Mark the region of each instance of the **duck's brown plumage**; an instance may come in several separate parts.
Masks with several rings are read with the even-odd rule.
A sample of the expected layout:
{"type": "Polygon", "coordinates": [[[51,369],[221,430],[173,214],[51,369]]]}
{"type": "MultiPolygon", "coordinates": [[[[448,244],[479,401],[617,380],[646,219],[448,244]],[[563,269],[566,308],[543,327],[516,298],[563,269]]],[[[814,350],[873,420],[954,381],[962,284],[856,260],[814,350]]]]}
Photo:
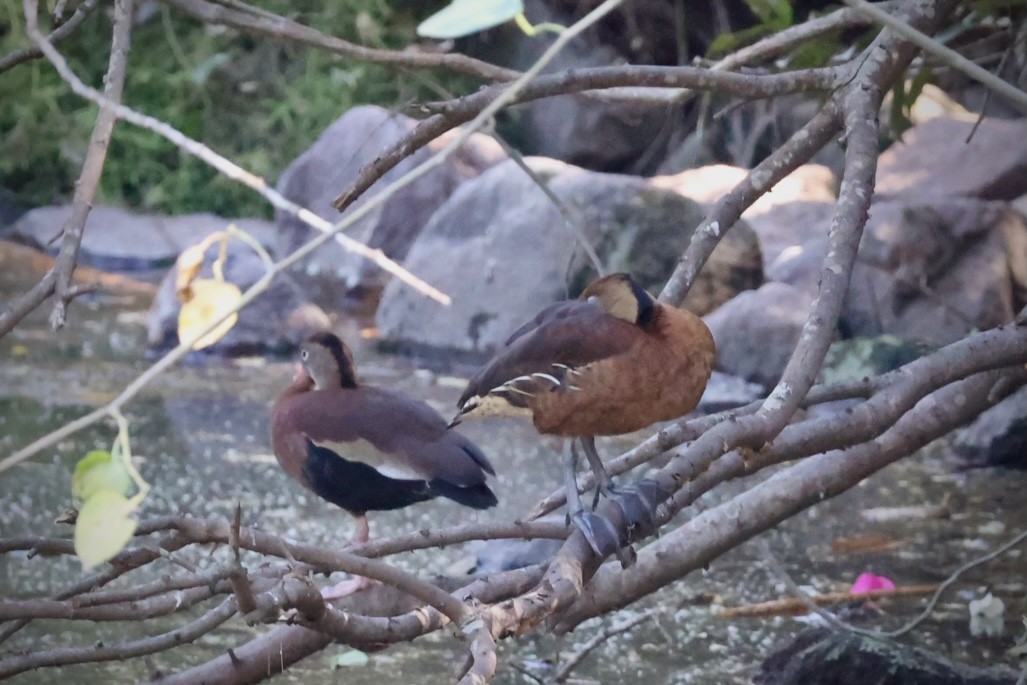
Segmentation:
{"type": "Polygon", "coordinates": [[[274,454],[286,472],[308,489],[358,516],[370,510],[394,509],[441,495],[477,509],[495,505],[496,498],[486,483],[486,474],[494,474],[493,468],[479,448],[461,434],[448,429],[444,419],[424,403],[395,392],[358,384],[352,368],[352,355],[334,334],[317,334],[303,345],[304,369],[273,405],[271,431],[274,454]]]}
{"type": "Polygon", "coordinates": [[[464,416],[529,413],[537,429],[543,433],[573,437],[622,434],[682,415],[696,407],[711,373],[714,357],[714,341],[703,321],[689,312],[656,302],[625,274],[616,274],[592,283],[579,299],[552,305],[512,335],[505,346],[469,383],[458,403],[464,416]],[[634,297],[638,307],[629,321],[630,312],[609,313],[603,294],[612,292],[618,297],[634,297]]]}
{"type": "MultiPolygon", "coordinates": [[[[715,350],[712,336],[702,320],[689,312],[659,303],[625,274],[616,274],[595,280],[577,300],[553,304],[512,334],[504,347],[471,380],[458,403],[460,411],[453,423],[469,417],[496,415],[528,415],[541,433],[578,438],[598,480],[598,491],[616,498],[628,527],[652,528],[655,505],[665,494],[656,482],[639,483],[627,490],[616,490],[595,448],[594,436],[622,434],[686,414],[698,404],[712,371],[715,350]]],[[[575,451],[564,474],[571,515],[591,546],[601,557],[618,550],[625,566],[631,558],[621,550],[624,531],[615,529],[607,519],[582,509],[574,473],[575,451]]]]}

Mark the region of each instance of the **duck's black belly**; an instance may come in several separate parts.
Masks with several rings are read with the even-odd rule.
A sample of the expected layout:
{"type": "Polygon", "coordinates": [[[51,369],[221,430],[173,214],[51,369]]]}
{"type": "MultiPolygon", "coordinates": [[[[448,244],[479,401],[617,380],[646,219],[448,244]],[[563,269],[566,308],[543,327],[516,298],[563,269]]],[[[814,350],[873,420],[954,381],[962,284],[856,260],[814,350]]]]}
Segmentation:
{"type": "Polygon", "coordinates": [[[308,442],[307,460],[304,466],[304,474],[310,488],[319,496],[356,515],[373,510],[389,510],[396,509],[433,498],[437,495],[426,480],[393,479],[383,475],[369,465],[344,459],[333,451],[308,442]]]}

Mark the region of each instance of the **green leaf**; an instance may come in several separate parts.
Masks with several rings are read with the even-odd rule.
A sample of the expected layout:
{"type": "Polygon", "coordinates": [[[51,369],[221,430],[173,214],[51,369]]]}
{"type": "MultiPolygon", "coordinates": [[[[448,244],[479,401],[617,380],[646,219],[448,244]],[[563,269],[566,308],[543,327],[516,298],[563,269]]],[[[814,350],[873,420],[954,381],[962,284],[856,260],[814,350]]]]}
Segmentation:
{"type": "Polygon", "coordinates": [[[122,495],[127,495],[131,490],[133,485],[132,480],[120,459],[115,459],[108,451],[98,450],[89,452],[77,463],[72,479],[72,495],[78,501],[87,501],[96,494],[103,491],[109,491],[122,495]]]}
{"type": "Polygon", "coordinates": [[[357,650],[351,650],[332,656],[329,665],[333,670],[340,668],[365,667],[370,661],[370,657],[364,652],[357,650]]]}
{"type": "Polygon", "coordinates": [[[506,22],[523,12],[523,0],[453,0],[449,5],[425,20],[417,28],[418,35],[429,38],[445,39],[462,37],[506,22]]]}
{"type": "Polygon", "coordinates": [[[746,4],[759,20],[763,24],[777,28],[785,28],[793,24],[793,13],[791,3],[787,0],[746,0],[746,4]]]}
{"type": "Polygon", "coordinates": [[[138,523],[132,515],[137,506],[117,492],[103,490],[96,493],[85,502],[79,512],[75,527],[74,540],[75,550],[85,570],[89,570],[113,557],[124,548],[133,535],[138,523]]]}

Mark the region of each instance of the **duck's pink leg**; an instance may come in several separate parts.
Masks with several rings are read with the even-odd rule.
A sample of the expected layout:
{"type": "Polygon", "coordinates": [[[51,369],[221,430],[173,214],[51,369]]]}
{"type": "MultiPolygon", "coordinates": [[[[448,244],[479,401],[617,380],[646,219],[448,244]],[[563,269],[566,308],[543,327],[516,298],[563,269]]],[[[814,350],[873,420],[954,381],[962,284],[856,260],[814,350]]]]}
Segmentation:
{"type": "MultiPolygon", "coordinates": [[[[327,601],[338,599],[366,589],[376,582],[363,576],[346,580],[329,587],[322,588],[321,595],[327,601]]],[[[369,526],[366,514],[355,518],[356,525],[351,544],[359,545],[369,541],[369,526]]]]}

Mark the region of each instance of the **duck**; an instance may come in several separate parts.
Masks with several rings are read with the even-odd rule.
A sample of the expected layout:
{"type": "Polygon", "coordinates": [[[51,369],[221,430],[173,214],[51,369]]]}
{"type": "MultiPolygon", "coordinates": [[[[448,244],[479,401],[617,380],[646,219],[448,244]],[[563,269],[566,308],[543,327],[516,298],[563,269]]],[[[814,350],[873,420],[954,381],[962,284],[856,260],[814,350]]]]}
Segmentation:
{"type": "Polygon", "coordinates": [[[653,480],[643,480],[628,488],[616,489],[595,447],[595,437],[626,434],[686,414],[697,406],[711,375],[715,358],[714,338],[702,319],[688,311],[657,301],[626,272],[602,276],[588,285],[577,299],[557,302],[514,331],[492,358],[470,379],[458,402],[458,412],[450,426],[468,419],[498,416],[529,418],[539,433],[571,438],[571,449],[564,475],[570,517],[601,559],[618,552],[625,546],[627,531],[615,529],[609,520],[583,508],[576,484],[577,444],[579,442],[597,479],[593,510],[601,494],[614,500],[621,510],[628,529],[638,526],[654,527],[655,506],[667,496],[653,480]]]}
{"type": "MultiPolygon", "coordinates": [[[[371,538],[367,512],[393,510],[441,497],[474,509],[488,509],[499,502],[486,480],[496,472],[483,451],[467,438],[449,427],[446,420],[426,403],[394,391],[363,384],[357,378],[352,350],[332,332],[319,332],[306,339],[299,347],[299,362],[291,384],[276,398],[271,411],[271,440],[275,457],[284,471],[306,489],[355,516],[354,544],[365,543],[371,538]]],[[[370,580],[345,581],[321,592],[326,599],[335,599],[370,586],[370,580]]]]}

